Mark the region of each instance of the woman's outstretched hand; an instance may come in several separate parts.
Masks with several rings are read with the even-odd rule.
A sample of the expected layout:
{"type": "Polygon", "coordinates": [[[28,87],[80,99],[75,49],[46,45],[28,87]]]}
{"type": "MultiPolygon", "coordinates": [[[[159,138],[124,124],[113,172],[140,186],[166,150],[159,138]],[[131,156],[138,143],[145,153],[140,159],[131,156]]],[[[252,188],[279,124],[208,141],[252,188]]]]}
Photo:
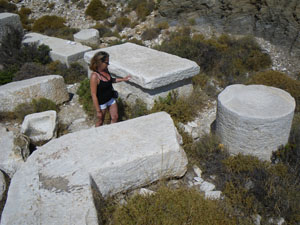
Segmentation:
{"type": "Polygon", "coordinates": [[[125,77],[122,79],[125,81],[127,81],[131,79],[131,75],[129,75],[125,77]]]}

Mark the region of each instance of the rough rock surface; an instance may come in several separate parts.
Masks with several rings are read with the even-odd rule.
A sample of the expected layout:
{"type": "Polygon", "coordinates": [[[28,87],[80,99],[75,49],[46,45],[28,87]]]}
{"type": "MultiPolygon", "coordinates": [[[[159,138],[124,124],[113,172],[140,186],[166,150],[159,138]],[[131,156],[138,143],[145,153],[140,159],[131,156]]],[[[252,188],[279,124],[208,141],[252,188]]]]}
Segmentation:
{"type": "Polygon", "coordinates": [[[50,111],[45,111],[43,112],[26,115],[22,124],[21,129],[21,133],[22,133],[29,137],[32,142],[33,143],[37,143],[47,141],[57,136],[57,115],[56,111],[52,110],[48,110],[50,111]]]}
{"type": "Polygon", "coordinates": [[[11,177],[13,176],[16,171],[20,168],[29,154],[29,141],[21,136],[15,135],[12,131],[8,131],[4,126],[0,124],[0,169],[2,170],[11,177]]]}
{"type": "Polygon", "coordinates": [[[1,225],[29,225],[45,224],[49,225],[64,224],[97,224],[92,188],[105,196],[146,185],[163,178],[182,176],[186,172],[187,158],[178,141],[179,137],[171,118],[166,112],[162,112],[106,126],[84,130],[66,135],[51,141],[36,150],[14,176],[11,183],[6,204],[2,214],[1,225]]]}
{"type": "Polygon", "coordinates": [[[223,92],[219,93],[218,100],[216,126],[216,131],[224,145],[228,148],[231,153],[235,154],[240,153],[253,155],[264,160],[269,160],[272,154],[278,147],[287,144],[295,109],[295,100],[289,93],[277,88],[260,85],[251,85],[247,86],[238,84],[226,87],[223,92]]]}
{"type": "Polygon", "coordinates": [[[99,44],[99,31],[95,29],[82,29],[77,33],[73,35],[74,37],[74,41],[87,45],[95,45],[99,44]]]}
{"type": "Polygon", "coordinates": [[[20,81],[13,82],[0,86],[0,112],[9,112],[14,110],[16,106],[22,103],[31,102],[32,99],[45,98],[51,100],[57,104],[60,104],[68,100],[69,100],[69,95],[66,88],[63,77],[58,75],[50,75],[48,76],[43,76],[24,80],[20,81]]]}
{"type": "Polygon", "coordinates": [[[222,1],[202,0],[161,0],[159,7],[160,16],[167,18],[174,23],[181,21],[188,21],[193,18],[197,25],[211,25],[220,32],[227,32],[237,34],[248,34],[264,38],[278,45],[283,46],[293,55],[300,57],[300,4],[299,0],[282,1],[272,0],[253,1],[251,0],[226,0],[222,1]]]}
{"type": "Polygon", "coordinates": [[[0,13],[0,42],[2,41],[5,36],[9,33],[11,29],[15,29],[20,31],[23,32],[23,30],[19,15],[11,13],[0,13]]]}

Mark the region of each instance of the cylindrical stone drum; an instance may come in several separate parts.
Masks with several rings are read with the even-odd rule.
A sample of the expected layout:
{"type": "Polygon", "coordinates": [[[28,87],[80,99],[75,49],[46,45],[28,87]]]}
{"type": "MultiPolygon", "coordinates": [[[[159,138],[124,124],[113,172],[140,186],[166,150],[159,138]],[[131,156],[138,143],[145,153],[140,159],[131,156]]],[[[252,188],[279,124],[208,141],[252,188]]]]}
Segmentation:
{"type": "Polygon", "coordinates": [[[226,87],[219,95],[218,98],[216,125],[216,132],[221,139],[221,141],[228,149],[230,153],[235,154],[241,153],[253,155],[264,160],[270,160],[273,151],[277,150],[279,146],[284,145],[288,142],[289,135],[295,110],[295,100],[290,94],[283,90],[277,88],[261,85],[245,85],[237,84],[226,87]]]}

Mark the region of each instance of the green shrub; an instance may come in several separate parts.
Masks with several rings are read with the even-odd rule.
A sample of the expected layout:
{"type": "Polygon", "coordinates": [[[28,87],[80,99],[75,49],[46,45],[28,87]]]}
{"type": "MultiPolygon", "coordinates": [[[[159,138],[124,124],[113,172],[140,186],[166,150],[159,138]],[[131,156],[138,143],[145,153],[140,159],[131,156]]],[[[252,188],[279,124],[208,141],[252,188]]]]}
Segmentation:
{"type": "Polygon", "coordinates": [[[170,28],[169,27],[169,25],[167,21],[163,21],[165,22],[161,22],[157,24],[157,28],[161,30],[166,29],[170,28]]]}
{"type": "Polygon", "coordinates": [[[142,33],[141,38],[144,40],[151,40],[157,38],[160,33],[160,29],[158,28],[151,28],[147,29],[142,33]]]}
{"type": "Polygon", "coordinates": [[[124,28],[129,26],[131,22],[129,18],[125,17],[120,17],[116,19],[117,30],[118,29],[120,31],[124,29],[124,28]]]}
{"type": "Polygon", "coordinates": [[[296,104],[296,112],[300,112],[300,81],[296,80],[294,80],[285,74],[282,73],[277,71],[268,71],[264,72],[258,73],[252,76],[248,83],[249,84],[262,84],[264,85],[276,87],[284,90],[288,92],[295,98],[296,104]]]}
{"type": "Polygon", "coordinates": [[[138,40],[135,38],[128,40],[128,42],[143,46],[145,45],[143,43],[142,40],[138,40]]]}
{"type": "Polygon", "coordinates": [[[150,13],[154,10],[155,6],[155,2],[152,0],[130,0],[128,4],[128,8],[132,10],[135,10],[139,19],[141,19],[143,22],[146,18],[146,16],[150,15],[150,13]]]}
{"type": "Polygon", "coordinates": [[[98,30],[99,32],[99,36],[102,37],[107,37],[112,36],[112,32],[110,28],[109,28],[103,24],[97,23],[93,28],[98,30]]]}
{"type": "Polygon", "coordinates": [[[106,8],[102,3],[100,0],[92,0],[89,4],[85,12],[86,15],[90,16],[95,20],[103,20],[109,17],[109,15],[106,8]]]}
{"type": "Polygon", "coordinates": [[[74,39],[73,35],[79,31],[79,29],[77,28],[63,27],[63,28],[56,30],[54,30],[50,29],[45,32],[45,34],[49,36],[53,36],[64,39],[69,40],[74,40],[74,39]]]}
{"type": "Polygon", "coordinates": [[[53,10],[55,6],[55,2],[50,3],[48,4],[48,8],[52,10],[52,8],[53,10]]]}
{"type": "Polygon", "coordinates": [[[26,79],[34,78],[34,77],[47,75],[51,74],[49,70],[47,70],[46,66],[43,65],[38,63],[32,62],[28,62],[30,63],[25,63],[18,72],[17,71],[14,77],[13,76],[13,81],[18,81],[26,79]]]}
{"type": "Polygon", "coordinates": [[[137,99],[134,104],[129,104],[124,101],[120,98],[119,98],[117,102],[118,103],[119,119],[121,121],[122,121],[135,118],[138,117],[149,114],[149,109],[148,111],[146,103],[139,99],[137,99]]]}
{"type": "Polygon", "coordinates": [[[21,7],[21,8],[18,12],[18,14],[20,17],[21,22],[24,29],[29,30],[31,30],[31,24],[33,20],[29,20],[28,18],[31,13],[31,9],[23,7],[21,7]]]}
{"type": "Polygon", "coordinates": [[[54,102],[48,99],[44,98],[39,98],[41,99],[33,99],[31,102],[27,103],[23,103],[19,105],[15,108],[14,113],[16,117],[19,121],[23,121],[24,117],[29,114],[46,111],[51,110],[59,111],[58,110],[58,108],[54,102]]]}
{"type": "Polygon", "coordinates": [[[192,121],[194,118],[198,113],[205,105],[205,99],[207,100],[205,95],[199,89],[195,89],[191,95],[186,97],[179,97],[177,92],[172,91],[168,94],[166,98],[161,98],[161,97],[157,100],[156,100],[154,105],[151,110],[151,113],[160,111],[164,111],[170,114],[175,123],[179,122],[184,123],[189,122],[187,121],[192,121]]]}
{"type": "Polygon", "coordinates": [[[0,0],[0,13],[7,12],[15,13],[17,10],[17,6],[15,4],[11,3],[6,0],[0,0]]]}
{"type": "Polygon", "coordinates": [[[90,84],[90,80],[86,78],[80,84],[80,86],[77,92],[77,93],[79,96],[79,101],[83,106],[83,108],[89,117],[94,117],[95,115],[95,110],[93,105],[92,96],[91,98],[90,84]]]}
{"type": "Polygon", "coordinates": [[[12,81],[14,77],[14,75],[16,71],[11,69],[4,69],[6,70],[1,70],[0,73],[0,85],[3,85],[12,81]]]}
{"type": "Polygon", "coordinates": [[[23,33],[20,31],[12,27],[8,27],[9,31],[6,36],[3,37],[0,47],[0,64],[7,68],[12,65],[19,66],[21,65],[24,60],[20,55],[20,50],[22,46],[23,33]]]}
{"type": "Polygon", "coordinates": [[[189,28],[182,28],[173,33],[170,34],[170,39],[165,41],[159,46],[155,47],[159,50],[174,54],[184,58],[187,58],[196,62],[201,68],[202,72],[210,76],[214,76],[223,81],[223,86],[234,83],[241,83],[245,82],[247,72],[258,71],[267,68],[271,65],[270,57],[261,50],[258,45],[252,37],[247,37],[236,39],[230,37],[226,35],[223,35],[216,39],[206,39],[201,35],[195,35],[191,37],[191,33],[189,28]]]}
{"type": "Polygon", "coordinates": [[[300,222],[299,211],[300,210],[299,199],[300,177],[296,170],[297,167],[291,165],[299,164],[299,161],[291,161],[298,157],[296,152],[285,153],[281,152],[277,157],[276,165],[266,161],[261,161],[257,158],[253,156],[248,156],[239,154],[235,156],[230,156],[228,152],[215,136],[209,135],[201,138],[200,142],[195,142],[191,148],[185,149],[189,158],[192,158],[192,162],[198,164],[203,171],[202,176],[205,179],[211,179],[211,175],[215,176],[214,181],[217,190],[221,190],[225,196],[226,207],[233,209],[232,214],[250,220],[252,215],[257,214],[262,216],[262,224],[268,224],[267,221],[270,217],[282,217],[286,220],[287,224],[296,224],[300,222]],[[290,153],[290,157],[280,158],[285,155],[290,153]],[[288,158],[291,164],[283,162],[288,158]]]}
{"type": "Polygon", "coordinates": [[[124,224],[131,225],[139,224],[148,225],[165,224],[176,225],[189,224],[193,225],[200,224],[236,224],[235,218],[227,213],[218,205],[218,201],[209,200],[205,200],[203,196],[195,190],[185,189],[172,190],[167,188],[160,188],[155,195],[142,196],[138,195],[129,200],[126,205],[120,206],[115,210],[112,216],[112,224],[124,224]]]}
{"type": "Polygon", "coordinates": [[[85,4],[84,0],[82,0],[78,2],[76,6],[78,9],[82,9],[85,8],[85,4]]]}
{"type": "Polygon", "coordinates": [[[192,18],[188,20],[189,25],[193,26],[196,25],[196,20],[193,18],[192,18]]]}
{"type": "Polygon", "coordinates": [[[33,25],[32,29],[34,32],[45,33],[50,30],[50,31],[55,30],[53,31],[66,27],[64,24],[65,23],[65,19],[64,18],[53,15],[54,16],[46,15],[36,20],[33,25]]]}
{"type": "Polygon", "coordinates": [[[86,78],[87,77],[87,73],[85,69],[78,63],[71,63],[69,68],[64,64],[58,61],[55,61],[47,65],[47,68],[51,74],[57,74],[63,76],[64,79],[66,84],[71,84],[75,83],[80,82],[86,78]]]}

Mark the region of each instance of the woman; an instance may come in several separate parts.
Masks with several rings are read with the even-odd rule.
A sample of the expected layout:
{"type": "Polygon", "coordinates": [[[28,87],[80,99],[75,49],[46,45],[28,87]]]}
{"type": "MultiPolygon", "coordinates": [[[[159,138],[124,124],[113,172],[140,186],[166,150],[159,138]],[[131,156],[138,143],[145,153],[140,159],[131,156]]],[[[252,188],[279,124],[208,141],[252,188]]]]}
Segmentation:
{"type": "Polygon", "coordinates": [[[109,110],[110,115],[111,119],[111,123],[117,122],[118,118],[118,109],[116,101],[113,97],[113,90],[112,83],[127,81],[131,78],[131,76],[127,76],[123,78],[112,78],[108,70],[109,60],[109,54],[103,51],[100,51],[95,54],[91,60],[90,68],[93,72],[91,74],[90,81],[91,97],[92,95],[93,104],[96,110],[97,119],[98,119],[95,126],[97,127],[102,125],[104,120],[107,109],[109,110]]]}

